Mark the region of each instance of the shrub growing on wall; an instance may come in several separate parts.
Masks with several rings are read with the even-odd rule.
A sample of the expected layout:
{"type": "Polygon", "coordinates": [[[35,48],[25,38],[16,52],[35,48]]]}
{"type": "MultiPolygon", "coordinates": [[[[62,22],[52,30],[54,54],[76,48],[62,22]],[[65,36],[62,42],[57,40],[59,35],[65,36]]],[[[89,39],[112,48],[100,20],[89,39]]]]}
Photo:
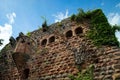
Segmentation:
{"type": "Polygon", "coordinates": [[[28,31],[26,35],[29,37],[31,36],[31,33],[29,32],[28,31]]]}
{"type": "Polygon", "coordinates": [[[77,76],[70,75],[69,78],[72,80],[93,80],[93,70],[94,66],[92,65],[91,65],[84,71],[79,72],[77,76]]]}
{"type": "Polygon", "coordinates": [[[78,14],[76,16],[75,20],[76,22],[80,22],[82,20],[88,18],[86,19],[90,19],[90,31],[88,31],[87,36],[88,38],[92,40],[92,42],[96,45],[104,45],[115,46],[119,46],[119,42],[118,42],[116,37],[115,36],[115,32],[116,30],[120,30],[120,27],[116,25],[115,26],[111,26],[108,22],[107,18],[106,17],[102,11],[101,9],[96,9],[96,10],[84,12],[83,10],[79,10],[78,14]]]}
{"type": "Polygon", "coordinates": [[[2,44],[3,39],[0,39],[0,46],[3,44],[3,42],[2,44]]]}
{"type": "Polygon", "coordinates": [[[116,37],[115,36],[115,31],[118,30],[119,30],[117,26],[116,25],[116,29],[114,25],[113,28],[108,22],[106,17],[102,11],[101,9],[98,9],[91,12],[92,17],[91,15],[91,24],[90,31],[88,33],[88,37],[93,40],[93,43],[97,45],[106,45],[115,46],[119,46],[119,42],[118,42],[116,37]]]}

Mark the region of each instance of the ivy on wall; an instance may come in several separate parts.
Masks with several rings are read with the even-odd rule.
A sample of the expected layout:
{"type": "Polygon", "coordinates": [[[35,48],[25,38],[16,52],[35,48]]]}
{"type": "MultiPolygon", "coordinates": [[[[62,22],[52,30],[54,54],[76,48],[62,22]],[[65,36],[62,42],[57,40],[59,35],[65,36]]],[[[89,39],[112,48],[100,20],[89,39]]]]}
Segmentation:
{"type": "Polygon", "coordinates": [[[79,13],[75,15],[74,13],[71,17],[72,22],[73,21],[76,21],[77,23],[82,22],[86,19],[89,19],[90,21],[90,31],[88,31],[87,36],[88,38],[92,40],[93,44],[98,45],[104,45],[115,46],[119,46],[119,41],[118,43],[116,36],[115,38],[115,34],[116,30],[120,31],[120,27],[116,25],[112,26],[108,23],[108,21],[106,17],[102,11],[101,9],[98,9],[91,11],[84,12],[82,9],[79,9],[78,12],[79,13]]]}
{"type": "Polygon", "coordinates": [[[72,80],[93,80],[93,72],[94,66],[92,65],[90,65],[87,69],[78,73],[77,76],[71,75],[69,75],[69,78],[72,80]]]}

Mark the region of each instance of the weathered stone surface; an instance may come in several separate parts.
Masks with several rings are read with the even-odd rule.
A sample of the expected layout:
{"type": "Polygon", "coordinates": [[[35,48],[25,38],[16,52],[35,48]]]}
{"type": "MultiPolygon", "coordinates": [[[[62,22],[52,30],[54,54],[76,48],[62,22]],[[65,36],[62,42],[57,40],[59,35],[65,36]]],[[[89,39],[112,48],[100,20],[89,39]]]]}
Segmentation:
{"type": "MultiPolygon", "coordinates": [[[[75,75],[81,70],[86,69],[90,64],[94,64],[95,65],[94,70],[94,80],[114,80],[120,76],[120,55],[120,48],[112,46],[102,46],[98,48],[92,44],[91,40],[90,40],[86,38],[86,34],[89,29],[90,24],[89,26],[88,22],[85,23],[87,24],[76,24],[75,22],[71,22],[69,18],[60,22],[64,25],[58,27],[58,23],[53,24],[43,32],[42,30],[38,30],[31,32],[31,36],[29,37],[21,33],[16,41],[16,43],[15,47],[8,45],[11,48],[6,51],[2,52],[2,56],[0,62],[0,80],[27,80],[70,80],[68,77],[69,74],[75,75]]],[[[12,44],[13,44],[14,40],[11,40],[12,44]]]]}
{"type": "Polygon", "coordinates": [[[115,65],[114,66],[115,69],[120,69],[120,64],[117,64],[115,65]]]}
{"type": "Polygon", "coordinates": [[[113,80],[119,80],[120,78],[120,73],[116,73],[112,75],[113,80]]]}

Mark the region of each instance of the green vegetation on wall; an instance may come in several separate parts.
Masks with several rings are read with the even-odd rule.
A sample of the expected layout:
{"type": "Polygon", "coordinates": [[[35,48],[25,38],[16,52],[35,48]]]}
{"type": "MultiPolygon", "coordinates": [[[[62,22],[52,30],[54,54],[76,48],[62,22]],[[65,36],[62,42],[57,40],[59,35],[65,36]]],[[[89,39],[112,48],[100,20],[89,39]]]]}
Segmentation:
{"type": "Polygon", "coordinates": [[[42,25],[42,27],[48,27],[47,22],[46,20],[45,20],[42,25]]]}
{"type": "Polygon", "coordinates": [[[31,36],[31,33],[29,32],[28,31],[26,35],[29,37],[31,36]]]}
{"type": "Polygon", "coordinates": [[[87,37],[92,40],[92,42],[96,45],[104,45],[115,46],[119,46],[119,41],[118,43],[116,36],[115,38],[115,34],[116,30],[120,31],[120,27],[116,25],[115,26],[111,26],[108,22],[107,18],[106,17],[102,11],[101,9],[97,9],[92,11],[89,11],[85,12],[81,9],[80,8],[78,14],[74,15],[71,16],[71,20],[78,22],[78,23],[81,22],[86,19],[90,19],[90,30],[87,34],[87,37]]]}
{"type": "Polygon", "coordinates": [[[0,46],[3,44],[3,42],[2,44],[3,39],[0,39],[0,46]]]}
{"type": "Polygon", "coordinates": [[[40,17],[45,21],[42,23],[42,27],[48,27],[47,23],[47,19],[43,16],[40,17]]]}
{"type": "Polygon", "coordinates": [[[58,21],[57,26],[59,26],[59,27],[63,25],[60,21],[59,23],[58,21]]]}
{"type": "Polygon", "coordinates": [[[93,65],[90,65],[87,69],[78,73],[77,76],[71,75],[68,77],[72,80],[93,80],[93,67],[94,69],[93,65]]]}
{"type": "Polygon", "coordinates": [[[6,53],[6,50],[7,52],[10,48],[10,45],[8,44],[1,50],[0,55],[2,53],[6,53]]]}

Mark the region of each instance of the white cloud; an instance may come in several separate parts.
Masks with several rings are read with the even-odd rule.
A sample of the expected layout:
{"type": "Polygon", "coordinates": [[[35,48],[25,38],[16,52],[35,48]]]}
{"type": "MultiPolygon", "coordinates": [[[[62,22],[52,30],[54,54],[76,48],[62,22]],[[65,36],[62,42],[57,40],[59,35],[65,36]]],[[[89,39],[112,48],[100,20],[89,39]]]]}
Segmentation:
{"type": "Polygon", "coordinates": [[[65,14],[61,12],[59,12],[55,15],[53,15],[55,18],[55,22],[59,22],[64,19],[68,17],[69,17],[68,14],[69,13],[67,9],[65,14]]]}
{"type": "Polygon", "coordinates": [[[116,7],[120,8],[120,3],[119,3],[114,7],[116,7]]]}
{"type": "Polygon", "coordinates": [[[14,23],[14,19],[16,16],[17,15],[13,12],[14,13],[8,14],[6,15],[9,21],[9,22],[4,24],[3,27],[1,24],[0,27],[0,39],[1,39],[5,40],[3,41],[3,45],[1,46],[0,47],[0,51],[8,42],[9,44],[9,39],[12,35],[12,24],[14,23]]]}
{"type": "Polygon", "coordinates": [[[120,42],[120,32],[118,31],[117,30],[115,34],[119,42],[120,42]]]}
{"type": "Polygon", "coordinates": [[[116,24],[120,25],[120,14],[116,13],[110,13],[108,16],[108,20],[111,25],[115,25],[116,24]]]}
{"type": "Polygon", "coordinates": [[[9,23],[12,24],[14,23],[14,19],[16,16],[16,14],[14,12],[6,15],[9,20],[9,23]]]}
{"type": "MultiPolygon", "coordinates": [[[[110,13],[108,16],[108,20],[111,25],[116,25],[114,24],[119,25],[120,25],[120,14],[116,13],[110,13]]],[[[119,43],[120,41],[120,32],[118,31],[117,30],[115,34],[118,39],[119,43]]]]}

